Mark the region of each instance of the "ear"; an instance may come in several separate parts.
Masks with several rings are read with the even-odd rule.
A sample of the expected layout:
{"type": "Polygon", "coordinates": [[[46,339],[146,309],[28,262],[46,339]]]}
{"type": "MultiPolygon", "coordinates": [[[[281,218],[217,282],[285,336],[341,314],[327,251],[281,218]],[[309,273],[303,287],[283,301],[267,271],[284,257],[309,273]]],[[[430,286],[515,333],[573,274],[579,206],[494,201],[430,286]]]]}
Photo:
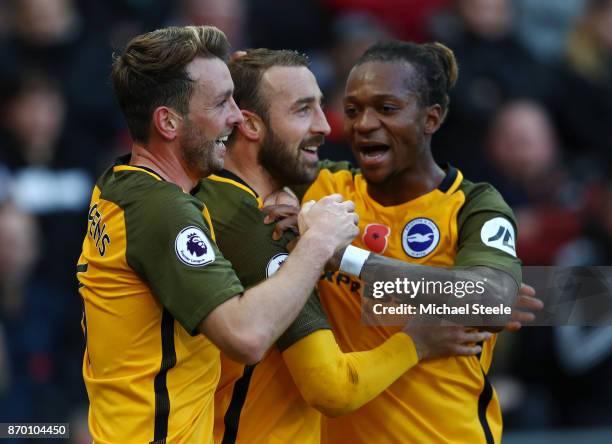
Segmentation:
{"type": "Polygon", "coordinates": [[[439,104],[436,104],[431,106],[426,107],[425,112],[425,121],[424,130],[425,134],[429,135],[433,135],[440,127],[443,121],[444,115],[442,108],[439,104]]]}
{"type": "Polygon", "coordinates": [[[256,114],[246,110],[240,110],[244,118],[243,122],[239,124],[237,128],[241,135],[249,141],[254,142],[258,142],[262,140],[265,134],[266,129],[263,120],[256,114]]]}
{"type": "Polygon", "coordinates": [[[182,119],[176,112],[165,106],[160,106],[155,109],[152,116],[153,126],[158,134],[163,138],[169,141],[175,140],[178,135],[178,130],[182,119]]]}

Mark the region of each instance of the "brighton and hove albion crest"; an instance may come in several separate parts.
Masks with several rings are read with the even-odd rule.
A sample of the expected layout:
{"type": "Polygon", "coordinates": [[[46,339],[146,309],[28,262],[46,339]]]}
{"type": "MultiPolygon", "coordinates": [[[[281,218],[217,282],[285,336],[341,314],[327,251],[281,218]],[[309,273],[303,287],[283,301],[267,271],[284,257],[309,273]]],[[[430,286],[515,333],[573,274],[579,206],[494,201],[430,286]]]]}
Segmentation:
{"type": "Polygon", "coordinates": [[[285,253],[278,253],[271,258],[267,265],[266,270],[266,277],[268,278],[278,271],[278,270],[283,264],[286,260],[289,254],[285,253]]]}
{"type": "Polygon", "coordinates": [[[388,226],[376,223],[366,225],[362,238],[362,240],[365,246],[371,251],[378,254],[383,254],[388,245],[388,238],[391,230],[388,226]]]}
{"type": "Polygon", "coordinates": [[[440,238],[439,230],[435,223],[429,219],[425,218],[416,218],[407,223],[402,232],[402,246],[407,255],[414,258],[421,258],[429,254],[435,249],[439,242],[440,238]]]}
{"type": "Polygon", "coordinates": [[[175,248],[178,258],[185,264],[191,266],[203,266],[212,262],[215,260],[215,254],[210,242],[204,233],[200,228],[193,226],[189,226],[180,231],[175,242],[175,248]]]}

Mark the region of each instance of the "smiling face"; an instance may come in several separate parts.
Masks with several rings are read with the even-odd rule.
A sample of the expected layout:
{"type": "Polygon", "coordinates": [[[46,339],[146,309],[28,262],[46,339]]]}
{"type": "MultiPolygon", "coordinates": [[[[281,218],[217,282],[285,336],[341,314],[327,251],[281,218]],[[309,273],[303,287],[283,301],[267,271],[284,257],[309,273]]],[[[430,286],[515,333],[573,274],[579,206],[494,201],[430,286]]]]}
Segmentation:
{"type": "Polygon", "coordinates": [[[196,58],[187,67],[187,72],[194,83],[193,91],[189,105],[189,112],[183,118],[179,137],[182,157],[186,167],[198,177],[205,177],[216,171],[220,171],[223,167],[223,160],[226,150],[224,142],[235,126],[244,120],[232,97],[233,89],[233,84],[227,65],[219,58],[196,58]]]}
{"type": "Polygon", "coordinates": [[[411,77],[416,75],[414,68],[406,62],[391,62],[371,61],[354,67],[350,73],[347,82],[344,101],[344,132],[349,143],[367,181],[373,184],[381,184],[416,167],[421,159],[430,152],[429,144],[431,136],[439,126],[439,107],[426,107],[421,105],[418,94],[409,87],[415,83],[411,77]]]}
{"type": "Polygon", "coordinates": [[[312,71],[303,66],[276,66],[267,70],[262,77],[260,92],[263,99],[268,105],[266,134],[259,153],[259,162],[280,184],[284,185],[305,183],[314,180],[318,172],[318,147],[324,143],[324,137],[329,134],[330,128],[321,107],[322,95],[312,71]]]}

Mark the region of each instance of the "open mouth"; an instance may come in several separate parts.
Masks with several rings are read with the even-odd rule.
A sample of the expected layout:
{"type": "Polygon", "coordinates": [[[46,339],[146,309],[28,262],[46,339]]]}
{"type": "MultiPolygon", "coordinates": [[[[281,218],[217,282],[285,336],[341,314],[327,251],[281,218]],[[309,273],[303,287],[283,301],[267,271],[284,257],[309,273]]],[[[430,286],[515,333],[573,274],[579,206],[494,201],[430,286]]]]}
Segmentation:
{"type": "Polygon", "coordinates": [[[312,146],[305,146],[300,149],[305,153],[308,158],[311,158],[318,159],[318,146],[314,146],[310,145],[312,146]]]}
{"type": "Polygon", "coordinates": [[[226,135],[221,137],[215,140],[215,143],[218,147],[219,145],[225,147],[225,142],[228,140],[229,134],[226,135]]]}
{"type": "Polygon", "coordinates": [[[363,146],[359,148],[359,154],[362,161],[369,164],[376,163],[382,160],[391,148],[387,145],[381,144],[379,145],[373,145],[363,146]]]}

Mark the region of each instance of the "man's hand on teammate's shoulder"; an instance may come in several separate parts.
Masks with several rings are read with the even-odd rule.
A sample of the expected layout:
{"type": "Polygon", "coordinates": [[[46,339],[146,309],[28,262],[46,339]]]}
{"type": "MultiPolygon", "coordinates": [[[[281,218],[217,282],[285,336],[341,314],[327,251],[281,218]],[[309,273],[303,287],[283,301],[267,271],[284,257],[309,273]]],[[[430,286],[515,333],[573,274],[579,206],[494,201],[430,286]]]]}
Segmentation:
{"type": "Polygon", "coordinates": [[[275,226],[272,235],[273,240],[279,240],[285,231],[290,230],[294,232],[297,236],[299,234],[298,225],[298,215],[301,208],[290,205],[282,204],[274,204],[262,208],[262,212],[266,215],[264,219],[264,223],[267,224],[275,223],[275,226]]]}
{"type": "Polygon", "coordinates": [[[273,240],[279,240],[285,231],[290,230],[299,235],[297,217],[300,210],[300,204],[295,194],[287,187],[269,194],[264,201],[262,210],[266,215],[263,222],[267,224],[276,223],[272,236],[273,240]]]}
{"type": "Polygon", "coordinates": [[[430,359],[453,356],[465,356],[476,355],[482,351],[482,347],[476,343],[490,339],[493,333],[480,331],[472,327],[454,326],[435,326],[413,325],[409,322],[402,330],[411,337],[415,346],[419,361],[430,359]]]}
{"type": "Polygon", "coordinates": [[[266,207],[276,205],[287,205],[295,207],[299,210],[300,205],[300,201],[292,190],[288,187],[285,187],[270,194],[264,199],[263,203],[263,207],[266,207]]]}
{"type": "Polygon", "coordinates": [[[334,248],[330,252],[330,257],[337,251],[345,248],[359,232],[358,226],[359,216],[354,212],[355,206],[351,200],[344,200],[342,196],[338,194],[334,194],[322,198],[318,202],[310,201],[304,204],[298,216],[298,224],[301,237],[308,236],[318,240],[322,248],[334,248]]]}

